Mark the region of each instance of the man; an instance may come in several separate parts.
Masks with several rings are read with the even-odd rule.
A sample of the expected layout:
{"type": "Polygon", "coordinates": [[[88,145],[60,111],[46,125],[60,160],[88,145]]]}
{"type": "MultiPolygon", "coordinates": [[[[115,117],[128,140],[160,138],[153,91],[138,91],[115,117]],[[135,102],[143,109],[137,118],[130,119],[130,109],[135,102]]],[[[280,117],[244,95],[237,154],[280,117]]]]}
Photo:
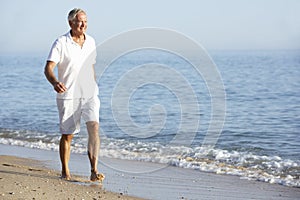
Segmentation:
{"type": "Polygon", "coordinates": [[[45,68],[45,75],[47,79],[52,85],[57,93],[57,105],[59,113],[60,127],[61,137],[59,146],[59,150],[62,167],[62,178],[69,180],[71,179],[68,163],[70,158],[70,151],[73,135],[80,131],[80,118],[82,117],[86,123],[88,134],[88,155],[91,167],[91,172],[90,181],[103,180],[104,174],[99,174],[97,169],[99,148],[100,148],[100,140],[98,132],[99,128],[99,116],[100,102],[98,96],[98,88],[95,77],[94,65],[96,61],[96,48],[94,39],[85,33],[87,28],[87,17],[84,10],[75,8],[69,12],[68,20],[71,30],[64,35],[59,37],[53,44],[49,54],[45,68]],[[58,66],[58,80],[54,73],[54,68],[58,66]]]}

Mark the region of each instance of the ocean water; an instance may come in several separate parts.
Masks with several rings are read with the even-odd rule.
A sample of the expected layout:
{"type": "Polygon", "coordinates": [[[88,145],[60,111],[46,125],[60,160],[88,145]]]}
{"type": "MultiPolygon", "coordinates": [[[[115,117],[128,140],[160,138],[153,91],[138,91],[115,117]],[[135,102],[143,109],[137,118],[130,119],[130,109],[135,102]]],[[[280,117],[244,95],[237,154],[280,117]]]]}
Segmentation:
{"type": "MultiPolygon", "coordinates": [[[[101,139],[101,156],[105,157],[159,163],[221,174],[236,175],[245,179],[262,181],[296,187],[300,187],[300,50],[264,51],[210,51],[210,55],[217,67],[222,78],[226,95],[226,116],[221,134],[215,146],[211,147],[201,146],[211,122],[212,109],[210,93],[205,81],[195,70],[188,61],[168,52],[156,50],[143,50],[129,53],[120,57],[110,64],[98,79],[101,107],[100,113],[101,139]],[[184,137],[180,139],[176,138],[179,133],[188,135],[192,134],[181,127],[193,127],[197,118],[198,128],[193,134],[192,141],[185,141],[184,137]],[[188,86],[183,85],[179,95],[172,88],[181,84],[166,68],[181,75],[188,86]],[[141,66],[156,69],[145,74],[136,72],[137,67],[141,66]],[[130,95],[125,89],[132,86],[131,81],[139,83],[138,87],[132,89],[130,95]],[[191,110],[186,114],[182,114],[189,105],[197,105],[199,109],[191,110]],[[142,81],[147,77],[153,77],[155,81],[142,81]],[[185,97],[183,101],[179,99],[180,95],[185,97]],[[162,70],[157,72],[158,67],[162,70]]],[[[0,55],[0,143],[43,149],[51,151],[57,151],[60,137],[58,125],[58,117],[55,98],[55,93],[44,77],[43,70],[45,63],[45,56],[29,55],[0,55]]],[[[82,121],[82,131],[73,138],[72,153],[86,154],[87,134],[82,121]]],[[[98,59],[96,67],[101,67],[102,61],[98,59]]],[[[121,166],[115,166],[118,170],[122,170],[121,166]]]]}

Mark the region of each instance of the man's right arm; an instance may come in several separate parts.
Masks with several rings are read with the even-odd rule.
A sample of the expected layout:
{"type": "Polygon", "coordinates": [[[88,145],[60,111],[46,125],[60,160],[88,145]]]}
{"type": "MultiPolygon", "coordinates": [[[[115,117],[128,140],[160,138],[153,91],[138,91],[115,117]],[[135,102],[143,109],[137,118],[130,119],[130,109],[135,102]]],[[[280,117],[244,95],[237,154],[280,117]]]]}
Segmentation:
{"type": "Polygon", "coordinates": [[[63,83],[59,82],[56,78],[54,73],[54,69],[56,65],[56,63],[52,61],[47,61],[44,71],[44,73],[47,79],[52,85],[54,88],[54,90],[58,93],[64,93],[67,89],[63,83]]]}

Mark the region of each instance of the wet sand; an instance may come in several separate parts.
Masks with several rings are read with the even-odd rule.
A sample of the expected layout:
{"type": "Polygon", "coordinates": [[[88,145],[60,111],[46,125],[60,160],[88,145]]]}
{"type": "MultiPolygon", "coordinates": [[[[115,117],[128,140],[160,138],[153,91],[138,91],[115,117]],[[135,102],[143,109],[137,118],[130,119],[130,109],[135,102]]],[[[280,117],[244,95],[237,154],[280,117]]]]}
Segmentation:
{"type": "MultiPolygon", "coordinates": [[[[58,152],[48,151],[5,145],[0,145],[0,155],[4,155],[17,156],[17,158],[1,156],[0,181],[0,199],[29,199],[116,199],[136,199],[133,197],[140,197],[146,199],[189,199],[273,199],[277,200],[296,199],[300,199],[300,188],[296,188],[256,181],[244,180],[237,176],[221,175],[194,170],[168,166],[159,164],[134,161],[129,161],[116,159],[100,158],[99,169],[106,177],[102,185],[82,182],[72,182],[64,181],[59,178],[59,172],[60,166],[58,152]]],[[[88,160],[87,155],[71,154],[70,167],[73,179],[88,180],[89,172],[88,160]]]]}

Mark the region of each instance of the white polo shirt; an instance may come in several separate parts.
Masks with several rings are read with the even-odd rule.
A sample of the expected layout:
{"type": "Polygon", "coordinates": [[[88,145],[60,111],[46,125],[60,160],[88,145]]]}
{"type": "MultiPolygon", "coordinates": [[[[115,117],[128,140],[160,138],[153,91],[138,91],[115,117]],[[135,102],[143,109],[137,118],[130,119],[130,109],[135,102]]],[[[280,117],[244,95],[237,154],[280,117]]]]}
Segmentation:
{"type": "Polygon", "coordinates": [[[95,41],[90,35],[85,34],[85,41],[82,47],[80,45],[73,41],[70,31],[64,35],[60,36],[53,44],[47,59],[48,61],[52,61],[56,63],[58,68],[58,81],[64,83],[67,89],[67,91],[62,94],[58,93],[56,98],[61,99],[89,98],[98,95],[98,87],[94,77],[94,70],[93,66],[96,62],[96,55],[97,57],[95,41]]]}

